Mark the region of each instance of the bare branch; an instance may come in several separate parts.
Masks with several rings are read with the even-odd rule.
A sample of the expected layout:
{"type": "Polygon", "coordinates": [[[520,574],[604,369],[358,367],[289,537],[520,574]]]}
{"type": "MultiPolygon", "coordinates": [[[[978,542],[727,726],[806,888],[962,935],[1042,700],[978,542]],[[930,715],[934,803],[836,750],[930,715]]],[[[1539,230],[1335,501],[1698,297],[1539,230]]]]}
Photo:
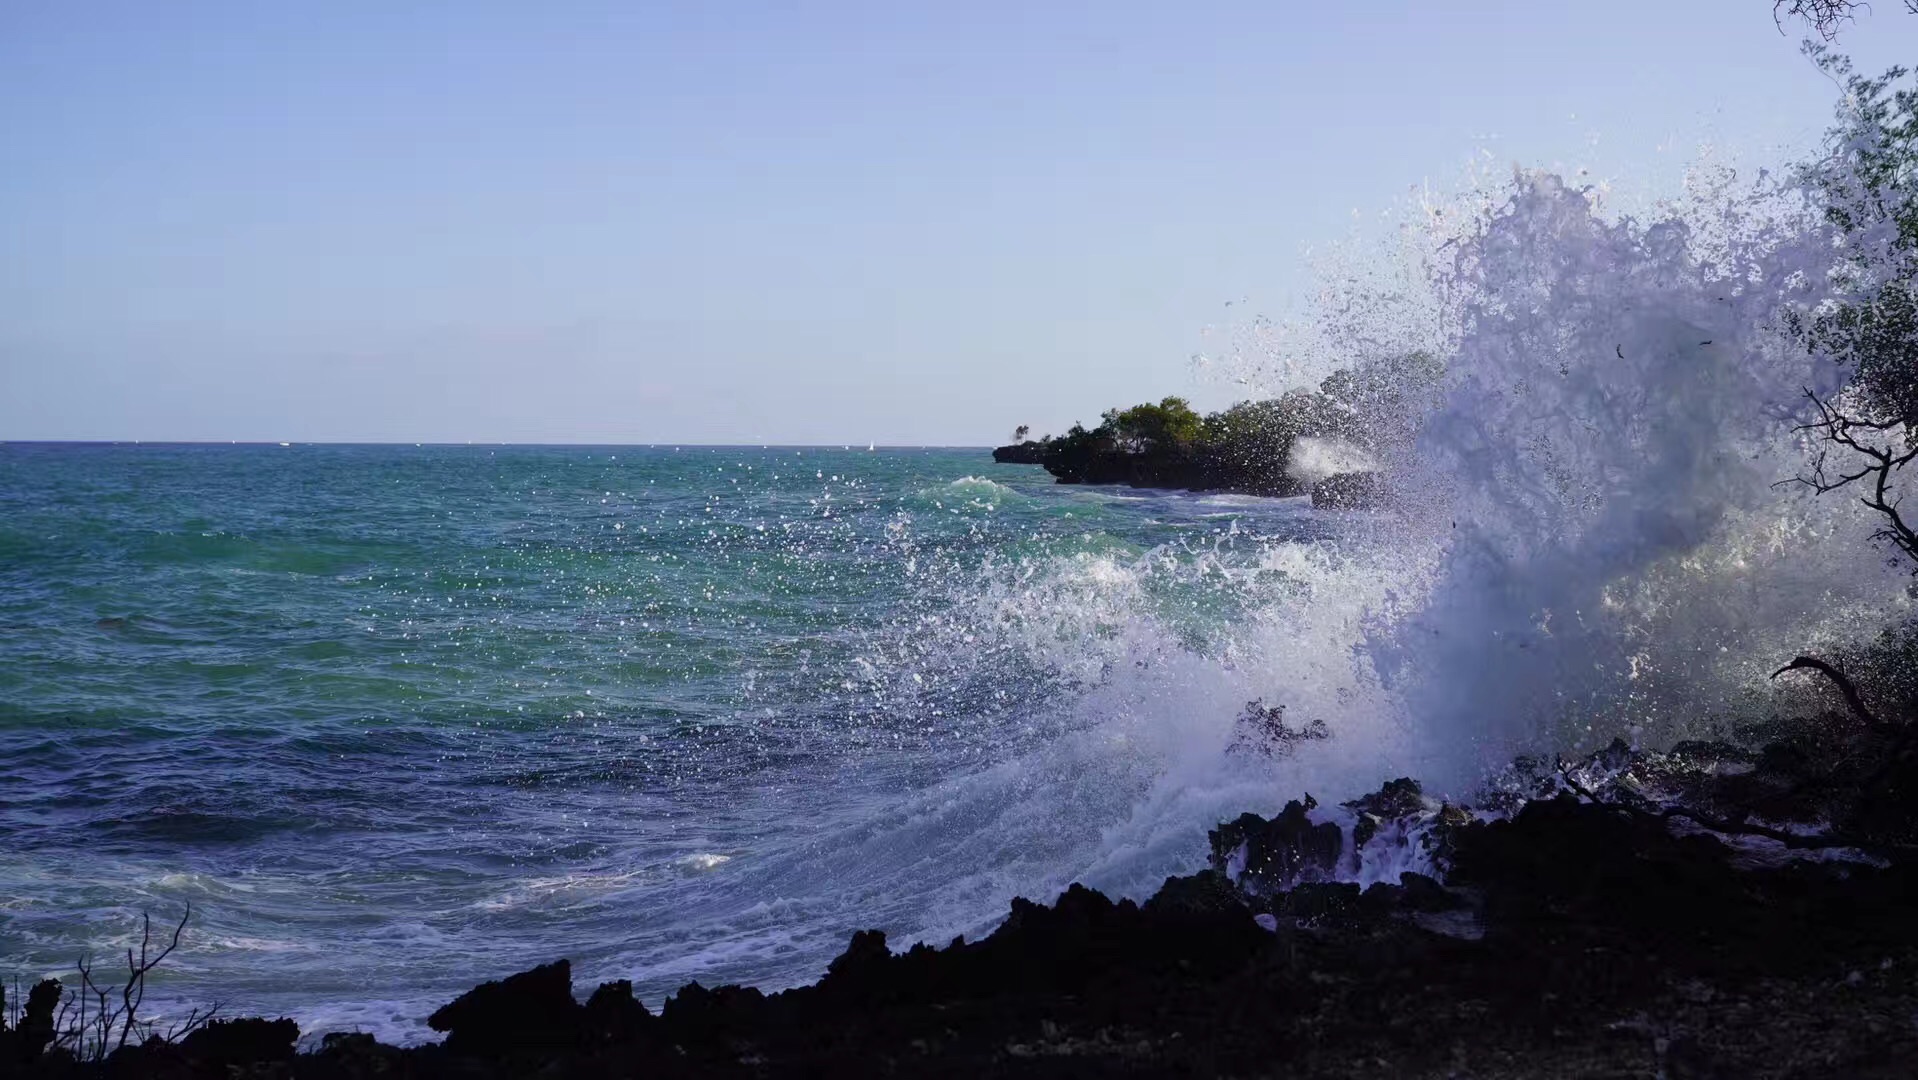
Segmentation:
{"type": "Polygon", "coordinates": [[[1796,670],[1814,670],[1824,675],[1838,687],[1848,706],[1870,730],[1882,733],[1889,733],[1896,730],[1895,726],[1881,721],[1867,708],[1855,686],[1847,676],[1828,663],[1818,658],[1800,655],[1770,675],[1773,681],[1786,672],[1796,670]]]}
{"type": "Polygon", "coordinates": [[[1918,457],[1918,443],[1901,420],[1877,420],[1851,415],[1807,388],[1804,392],[1817,411],[1819,419],[1798,426],[1796,431],[1814,433],[1822,439],[1808,473],[1780,483],[1800,483],[1823,495],[1861,482],[1867,492],[1859,501],[1880,516],[1884,525],[1873,534],[1873,539],[1889,543],[1912,562],[1914,574],[1918,574],[1918,530],[1901,514],[1901,500],[1891,494],[1892,476],[1918,457]],[[1864,460],[1853,470],[1831,473],[1826,469],[1832,446],[1841,447],[1864,460]]]}
{"type": "MultiPolygon", "coordinates": [[[[55,1022],[55,1045],[67,1048],[78,1060],[103,1062],[110,1051],[126,1046],[136,1032],[151,1034],[154,1024],[139,1018],[147,976],[178,947],[192,910],[189,903],[164,947],[155,952],[150,917],[142,912],[142,930],[138,954],[130,946],[125,952],[128,969],[126,980],[118,989],[118,1005],[113,1004],[113,988],[99,984],[92,978],[93,958],[84,954],[76,963],[79,978],[78,986],[62,996],[55,1022]]],[[[213,1013],[194,1011],[171,1039],[204,1025],[213,1013]]]]}
{"type": "Polygon", "coordinates": [[[1799,850],[1820,850],[1844,848],[1863,850],[1882,850],[1883,846],[1864,841],[1820,835],[1802,835],[1740,819],[1736,820],[1718,818],[1683,807],[1667,807],[1655,813],[1622,803],[1603,799],[1574,778],[1562,760],[1557,763],[1558,774],[1569,789],[1588,802],[1634,819],[1667,822],[1683,818],[1711,832],[1727,835],[1757,836],[1777,842],[1786,847],[1799,850]]]}
{"type": "MultiPolygon", "coordinates": [[[[1857,0],[1774,0],[1774,21],[1781,33],[1786,33],[1786,20],[1803,20],[1827,42],[1835,40],[1841,27],[1856,21],[1855,11],[1862,7],[1869,11],[1869,6],[1857,0]]],[[[1911,6],[1912,0],[1907,0],[1907,8],[1911,6]]]]}
{"type": "Polygon", "coordinates": [[[216,1016],[222,1004],[216,1001],[203,1012],[197,1007],[192,1008],[185,1019],[168,1029],[162,1037],[168,1042],[175,1042],[196,1030],[209,1024],[216,1016]]]}

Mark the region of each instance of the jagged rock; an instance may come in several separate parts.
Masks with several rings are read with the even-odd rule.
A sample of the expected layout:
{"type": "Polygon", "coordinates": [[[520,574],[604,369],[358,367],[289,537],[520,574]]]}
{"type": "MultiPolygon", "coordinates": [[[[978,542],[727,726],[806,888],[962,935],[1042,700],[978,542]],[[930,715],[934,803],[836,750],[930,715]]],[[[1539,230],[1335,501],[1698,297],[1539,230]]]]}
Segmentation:
{"type": "Polygon", "coordinates": [[[300,1032],[297,1023],[290,1019],[239,1018],[230,1020],[215,1020],[187,1035],[178,1046],[183,1055],[217,1071],[256,1064],[288,1061],[293,1058],[300,1032]]]}
{"type": "Polygon", "coordinates": [[[30,1062],[38,1058],[55,1035],[55,1014],[64,988],[58,979],[45,979],[34,984],[30,989],[16,1028],[11,1034],[14,1055],[18,1060],[30,1062]]]}
{"type": "Polygon", "coordinates": [[[1041,442],[1028,440],[1023,442],[999,447],[993,451],[993,460],[997,463],[1044,464],[1047,446],[1041,442]]]}
{"type": "Polygon", "coordinates": [[[1245,896],[1220,870],[1205,870],[1193,875],[1168,877],[1157,892],[1141,907],[1146,915],[1167,918],[1213,918],[1250,915],[1245,896]]]}
{"type": "Polygon", "coordinates": [[[1436,912],[1452,910],[1462,906],[1462,901],[1434,878],[1415,872],[1407,871],[1400,874],[1400,887],[1403,891],[1399,906],[1411,911],[1426,912],[1436,912]]]}
{"type": "MultiPolygon", "coordinates": [[[[292,1025],[257,1020],[174,1047],[155,1041],[117,1052],[102,1069],[54,1052],[34,1063],[0,1062],[0,1074],[82,1078],[295,1077],[299,1080],[370,1080],[374,1077],[840,1076],[1481,1075],[1902,1076],[1898,1062],[1918,1061],[1918,994],[1909,975],[1918,965],[1918,860],[1895,848],[1876,864],[1811,861],[1780,866],[1642,809],[1596,804],[1568,793],[1516,805],[1506,820],[1480,821],[1460,806],[1435,806],[1403,779],[1346,806],[1383,822],[1413,821],[1452,852],[1446,884],[1414,872],[1368,887],[1298,875],[1343,871],[1336,826],[1312,823],[1309,797],[1268,820],[1249,815],[1213,831],[1214,864],[1246,864],[1248,893],[1218,869],[1170,879],[1143,905],[1074,885],[1049,905],[1016,898],[1004,923],[982,940],[892,953],[881,931],[857,932],[818,984],[775,993],[688,984],[653,1018],[624,982],[604,983],[582,1007],[571,1000],[570,968],[557,963],[477,988],[433,1015],[446,1046],[384,1048],[366,1035],[329,1036],[315,1054],[285,1064],[292,1025]],[[188,1054],[222,1040],[237,1049],[218,1061],[188,1054]],[[1267,877],[1250,874],[1255,852],[1267,877]]],[[[1637,753],[1597,791],[1682,777],[1683,769],[1637,753]]],[[[1861,768],[1897,770],[1907,759],[1886,753],[1861,768]]],[[[1701,765],[1701,790],[1749,776],[1718,776],[1701,765]]]]}
{"type": "Polygon", "coordinates": [[[404,1051],[380,1043],[370,1034],[355,1032],[334,1032],[324,1036],[315,1057],[326,1064],[327,1074],[355,1079],[404,1075],[404,1051]]]}
{"type": "Polygon", "coordinates": [[[1343,833],[1335,823],[1312,823],[1306,812],[1317,804],[1308,797],[1306,802],[1291,801],[1271,820],[1248,813],[1209,832],[1212,868],[1231,874],[1233,865],[1239,865],[1238,883],[1255,891],[1274,892],[1326,878],[1335,869],[1343,850],[1343,833]]]}
{"type": "Polygon", "coordinates": [[[427,1020],[430,1027],[447,1035],[443,1046],[453,1054],[487,1056],[530,1049],[559,1047],[575,1042],[579,1036],[583,1010],[572,995],[569,960],[561,960],[498,980],[484,983],[433,1013],[427,1020]]]}
{"type": "Polygon", "coordinates": [[[1622,737],[1614,737],[1607,747],[1593,755],[1590,761],[1599,767],[1611,771],[1619,771],[1629,768],[1638,756],[1622,737]]]}
{"type": "Polygon", "coordinates": [[[1311,490],[1312,503],[1315,509],[1379,509],[1389,504],[1389,494],[1383,475],[1375,472],[1338,473],[1313,484],[1311,490]]]}
{"type": "MultiPolygon", "coordinates": [[[[114,1080],[137,1077],[141,1080],[171,1080],[176,1077],[203,1075],[225,1076],[230,1072],[256,1071],[250,1068],[232,1067],[221,1061],[189,1058],[181,1046],[155,1035],[138,1044],[132,1042],[116,1048],[106,1059],[106,1075],[114,1080]]],[[[275,1063],[268,1062],[265,1068],[272,1069],[275,1063]]]]}
{"type": "Polygon", "coordinates": [[[848,980],[858,978],[861,974],[883,966],[891,957],[884,931],[868,930],[855,932],[846,950],[829,965],[826,980],[848,980]]]}
{"type": "Polygon", "coordinates": [[[1421,786],[1411,778],[1399,778],[1385,783],[1378,791],[1347,802],[1343,805],[1363,813],[1386,819],[1406,816],[1428,808],[1421,786]]]}
{"type": "Polygon", "coordinates": [[[882,930],[855,931],[845,951],[831,962],[819,985],[824,992],[857,997],[870,996],[883,981],[893,958],[882,930]]]}
{"type": "Polygon", "coordinates": [[[1342,804],[1358,813],[1353,832],[1354,847],[1362,848],[1374,836],[1381,825],[1388,821],[1406,818],[1429,809],[1419,784],[1408,777],[1386,782],[1379,791],[1342,804]]]}
{"type": "Polygon", "coordinates": [[[1278,912],[1301,921],[1317,921],[1330,917],[1356,913],[1362,893],[1359,885],[1347,882],[1306,882],[1296,885],[1274,898],[1274,905],[1278,912]]]}
{"type": "Polygon", "coordinates": [[[1486,894],[1488,915],[1498,922],[1521,923],[1545,917],[1628,928],[1652,941],[1679,941],[1689,948],[1710,937],[1717,927],[1737,924],[1751,904],[1739,875],[1729,865],[1729,849],[1715,837],[1700,834],[1674,835],[1656,817],[1625,815],[1613,809],[1584,802],[1568,794],[1527,804],[1514,817],[1460,832],[1454,841],[1452,883],[1476,887],[1486,894]]]}
{"type": "Polygon", "coordinates": [[[581,1023],[584,1034],[590,1041],[608,1043],[632,1041],[650,1032],[654,1017],[634,995],[631,980],[619,980],[602,983],[585,1002],[581,1023]]]}
{"type": "Polygon", "coordinates": [[[667,1032],[666,1040],[682,1047],[724,1042],[735,1033],[749,1030],[761,1022],[768,998],[756,988],[727,985],[709,989],[696,981],[683,987],[663,1004],[660,1019],[667,1032]]]}

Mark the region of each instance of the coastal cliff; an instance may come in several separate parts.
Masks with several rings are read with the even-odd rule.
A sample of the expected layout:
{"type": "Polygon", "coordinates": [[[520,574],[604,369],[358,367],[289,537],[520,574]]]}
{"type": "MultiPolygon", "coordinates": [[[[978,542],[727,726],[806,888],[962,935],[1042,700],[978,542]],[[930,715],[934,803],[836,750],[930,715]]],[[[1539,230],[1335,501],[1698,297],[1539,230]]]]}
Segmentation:
{"type": "MultiPolygon", "coordinates": [[[[1332,374],[1316,390],[1297,389],[1278,398],[1243,402],[1221,411],[1201,416],[1180,396],[1105,412],[1096,428],[1076,424],[1063,434],[1008,444],[992,451],[996,463],[1039,464],[1060,483],[1186,489],[1282,497],[1310,494],[1314,484],[1341,474],[1376,473],[1380,461],[1402,447],[1412,430],[1411,418],[1434,393],[1441,372],[1437,364],[1422,354],[1412,354],[1332,374]]],[[[1347,480],[1328,505],[1358,505],[1344,495],[1366,488],[1359,501],[1377,506],[1380,483],[1347,480]]]]}
{"type": "Polygon", "coordinates": [[[1025,464],[1044,464],[1047,447],[1046,443],[1032,440],[1025,440],[1020,442],[996,448],[993,452],[994,463],[1025,464]]]}

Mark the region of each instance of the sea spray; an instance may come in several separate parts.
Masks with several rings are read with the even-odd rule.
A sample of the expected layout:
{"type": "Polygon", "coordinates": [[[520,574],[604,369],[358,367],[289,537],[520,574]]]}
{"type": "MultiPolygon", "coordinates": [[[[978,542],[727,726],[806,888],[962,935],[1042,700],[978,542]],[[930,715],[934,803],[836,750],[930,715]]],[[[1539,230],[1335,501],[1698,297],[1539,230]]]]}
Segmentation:
{"type": "Polygon", "coordinates": [[[1768,671],[1788,655],[1873,633],[1902,605],[1902,593],[1845,527],[1847,507],[1773,487],[1804,460],[1791,421],[1804,385],[1829,385],[1832,369],[1779,330],[1783,313],[1820,302],[1831,238],[1785,187],[1709,180],[1649,217],[1607,215],[1595,195],[1548,174],[1517,173],[1501,186],[1430,206],[1382,272],[1335,281],[1305,342],[1326,351],[1285,358],[1316,383],[1340,367],[1390,371],[1402,356],[1428,356],[1443,372],[1436,394],[1406,387],[1405,433],[1360,446],[1306,445],[1300,468],[1381,467],[1396,475],[1397,507],[1345,520],[1334,543],[1238,528],[1209,542],[1138,549],[1081,534],[1081,550],[1031,550],[940,581],[954,589],[952,609],[900,626],[862,655],[926,716],[966,686],[1028,686],[1016,704],[938,721],[992,764],[945,778],[908,801],[922,809],[877,832],[853,875],[891,896],[922,874],[899,856],[937,847],[964,869],[921,914],[929,937],[994,917],[993,896],[1054,891],[1074,879],[1137,896],[1186,866],[1215,821],[1313,791],[1326,806],[1407,774],[1438,794],[1466,795],[1520,751],[1578,751],[1620,735],[1652,745],[1711,731],[1762,701],[1768,671]],[[1232,721],[1255,698],[1332,734],[1269,761],[1231,755],[1232,721]]]}
{"type": "MultiPolygon", "coordinates": [[[[1830,389],[1838,369],[1780,330],[1787,315],[1826,301],[1834,248],[1829,232],[1788,184],[1733,185],[1721,174],[1651,218],[1606,216],[1595,194],[1547,174],[1515,174],[1501,199],[1473,190],[1458,213],[1432,208],[1398,252],[1411,266],[1370,295],[1342,280],[1314,333],[1292,336],[1300,348],[1342,337],[1315,366],[1372,362],[1350,340],[1429,350],[1444,359],[1443,394],[1387,463],[1402,499],[1377,551],[1381,575],[1396,581],[1392,601],[1371,611],[1353,663],[1377,678],[1435,782],[1462,788],[1518,751],[1585,747],[1620,734],[1666,743],[1747,708],[1780,658],[1872,634],[1903,605],[1903,589],[1864,549],[1849,506],[1777,487],[1802,467],[1804,449],[1792,426],[1807,387],[1830,389]]],[[[1292,371],[1315,369],[1310,353],[1285,356],[1292,371]]]]}
{"type": "Polygon", "coordinates": [[[1383,466],[1377,456],[1363,447],[1344,440],[1306,436],[1295,440],[1288,455],[1286,474],[1308,486],[1338,474],[1377,471],[1383,466]]]}

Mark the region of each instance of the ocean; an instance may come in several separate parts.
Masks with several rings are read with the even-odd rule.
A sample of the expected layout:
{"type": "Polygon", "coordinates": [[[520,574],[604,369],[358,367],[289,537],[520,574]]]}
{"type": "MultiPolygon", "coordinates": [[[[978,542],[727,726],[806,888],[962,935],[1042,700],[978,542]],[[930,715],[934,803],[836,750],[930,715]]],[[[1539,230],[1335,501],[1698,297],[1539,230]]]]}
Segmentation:
{"type": "Polygon", "coordinates": [[[192,909],[181,948],[152,979],[159,1012],[218,1001],[226,1014],[291,1015],[309,1031],[352,1029],[417,1040],[430,1010],[478,981],[569,956],[580,981],[631,977],[649,1005],[687,981],[787,986],[815,979],[856,929],[883,928],[897,945],[988,931],[1016,894],[1046,899],[1075,879],[1134,896],[1204,864],[1206,826],[1287,797],[1264,763],[1223,754],[1243,702],[1264,693],[1274,608],[1307,588],[1300,567],[1335,562],[1352,515],[1314,514],[1307,500],[1056,486],[1035,466],[994,466],[986,450],[934,448],[8,444],[0,452],[0,955],[22,980],[70,972],[80,954],[117,955],[145,913],[166,924],[192,909]]]}

